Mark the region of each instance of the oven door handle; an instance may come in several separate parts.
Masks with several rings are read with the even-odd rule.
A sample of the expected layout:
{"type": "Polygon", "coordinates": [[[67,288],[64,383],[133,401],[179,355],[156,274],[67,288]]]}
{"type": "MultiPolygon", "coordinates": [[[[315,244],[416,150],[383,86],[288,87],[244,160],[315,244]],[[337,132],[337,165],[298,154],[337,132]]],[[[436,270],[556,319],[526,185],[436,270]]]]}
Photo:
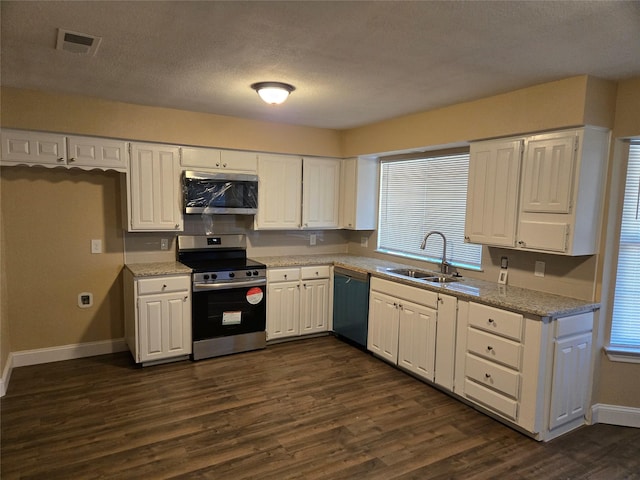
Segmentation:
{"type": "Polygon", "coordinates": [[[235,282],[223,283],[216,284],[198,283],[193,283],[193,291],[198,292],[216,290],[221,290],[232,289],[241,287],[256,286],[266,285],[266,279],[261,279],[257,280],[251,280],[235,282]]]}

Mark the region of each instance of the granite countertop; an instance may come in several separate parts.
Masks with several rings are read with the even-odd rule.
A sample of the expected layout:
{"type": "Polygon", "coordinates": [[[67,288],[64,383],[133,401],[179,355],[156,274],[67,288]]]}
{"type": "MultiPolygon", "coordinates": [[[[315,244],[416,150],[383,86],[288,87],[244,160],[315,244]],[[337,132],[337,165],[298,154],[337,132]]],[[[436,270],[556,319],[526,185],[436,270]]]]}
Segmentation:
{"type": "Polygon", "coordinates": [[[144,277],[166,275],[175,275],[184,274],[191,275],[192,269],[176,261],[172,261],[170,262],[163,262],[141,263],[126,264],[125,267],[130,270],[135,277],[144,277]]]}
{"type": "Polygon", "coordinates": [[[472,301],[520,313],[529,314],[541,317],[552,317],[557,318],[599,309],[600,304],[572,298],[491,282],[463,277],[457,282],[439,285],[430,284],[420,280],[394,275],[385,270],[389,268],[417,268],[408,265],[369,257],[341,254],[321,254],[319,255],[306,255],[259,257],[252,258],[272,268],[280,267],[329,264],[363,273],[368,273],[372,276],[394,281],[408,285],[455,296],[462,300],[472,301]]]}

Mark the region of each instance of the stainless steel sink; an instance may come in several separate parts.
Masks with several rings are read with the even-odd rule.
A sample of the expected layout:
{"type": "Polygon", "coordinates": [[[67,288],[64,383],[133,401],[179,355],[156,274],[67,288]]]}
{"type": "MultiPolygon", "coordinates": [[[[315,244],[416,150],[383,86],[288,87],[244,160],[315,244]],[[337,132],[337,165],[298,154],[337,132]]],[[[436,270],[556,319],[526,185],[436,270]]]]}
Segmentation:
{"type": "Polygon", "coordinates": [[[422,278],[422,280],[435,283],[447,283],[456,282],[460,281],[458,279],[453,277],[439,276],[433,276],[435,277],[430,277],[422,278]]]}
{"type": "Polygon", "coordinates": [[[422,279],[429,278],[434,276],[434,272],[427,272],[413,269],[401,268],[396,269],[387,269],[388,272],[394,274],[407,277],[418,279],[422,279]]]}
{"type": "Polygon", "coordinates": [[[420,280],[431,283],[442,284],[460,281],[457,278],[435,274],[434,272],[423,271],[415,269],[403,268],[389,268],[386,272],[393,274],[418,280],[420,280]]]}

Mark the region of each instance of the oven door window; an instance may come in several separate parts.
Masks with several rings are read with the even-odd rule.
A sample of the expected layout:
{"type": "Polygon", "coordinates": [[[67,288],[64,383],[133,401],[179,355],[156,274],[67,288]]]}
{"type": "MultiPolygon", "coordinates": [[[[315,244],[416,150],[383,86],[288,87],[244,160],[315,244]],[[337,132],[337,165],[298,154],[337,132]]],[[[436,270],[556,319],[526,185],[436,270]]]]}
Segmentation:
{"type": "Polygon", "coordinates": [[[265,287],[248,287],[223,290],[197,292],[193,294],[193,306],[192,325],[194,341],[217,337],[264,331],[266,327],[266,302],[265,287]]]}

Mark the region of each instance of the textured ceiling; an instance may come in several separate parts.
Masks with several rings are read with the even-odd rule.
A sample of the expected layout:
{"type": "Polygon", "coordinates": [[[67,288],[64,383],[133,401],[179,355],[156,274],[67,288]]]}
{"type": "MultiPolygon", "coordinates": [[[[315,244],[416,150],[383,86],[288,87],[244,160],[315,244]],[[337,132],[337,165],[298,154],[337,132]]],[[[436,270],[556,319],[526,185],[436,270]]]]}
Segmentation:
{"type": "Polygon", "coordinates": [[[640,75],[640,1],[357,1],[232,2],[214,1],[158,2],[148,1],[1,1],[1,85],[83,95],[147,105],[152,105],[327,128],[348,128],[581,74],[616,80],[640,75]],[[94,58],[54,49],[58,27],[104,38],[94,58]],[[249,84],[273,80],[292,83],[297,89],[283,106],[270,106],[261,102],[249,84]]]}

